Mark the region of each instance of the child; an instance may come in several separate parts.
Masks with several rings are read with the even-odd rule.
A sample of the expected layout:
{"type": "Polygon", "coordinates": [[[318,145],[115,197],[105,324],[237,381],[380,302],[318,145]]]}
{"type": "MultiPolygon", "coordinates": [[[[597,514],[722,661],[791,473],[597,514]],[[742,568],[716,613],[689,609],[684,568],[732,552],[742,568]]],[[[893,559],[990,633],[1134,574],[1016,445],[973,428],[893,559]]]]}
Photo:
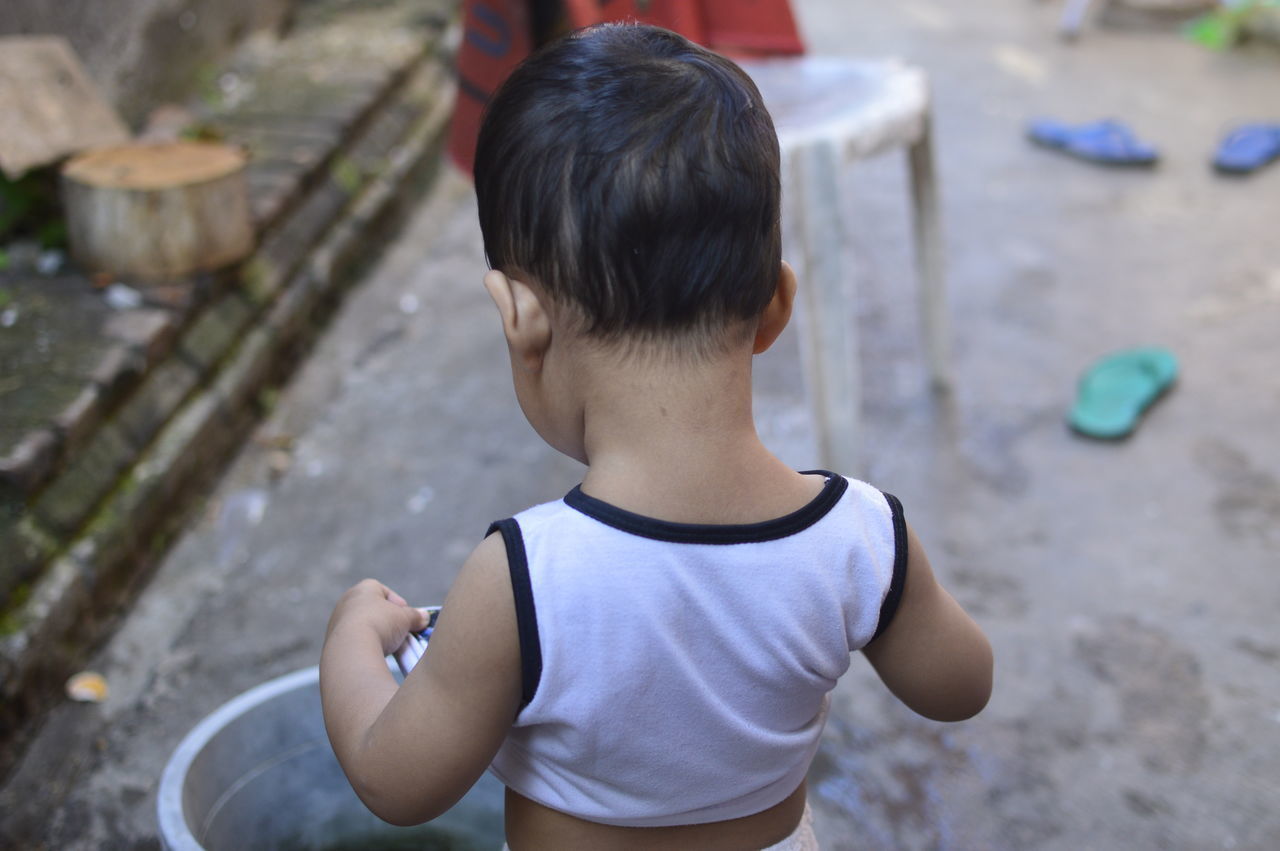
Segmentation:
{"type": "Polygon", "coordinates": [[[991,690],[992,652],[982,632],[938,584],[896,498],[830,472],[796,473],[760,443],[752,421],[751,360],[773,343],[789,319],[797,280],[780,257],[779,146],[756,87],[736,65],[662,29],[603,24],[554,43],[517,69],[489,105],[477,148],[476,191],[490,271],[483,278],[507,337],[516,394],[528,421],[550,445],[588,465],[582,483],[566,496],[495,524],[460,570],[422,661],[398,689],[383,659],[425,621],[421,612],[372,579],[347,591],[331,617],[321,662],[323,712],[334,749],[355,790],[376,815],[402,825],[443,814],[488,768],[506,784],[506,835],[512,849],[742,849],[814,847],[803,782],[825,721],[830,691],[860,649],[891,691],[917,712],[940,721],[968,718],[984,707],[991,690]]]}

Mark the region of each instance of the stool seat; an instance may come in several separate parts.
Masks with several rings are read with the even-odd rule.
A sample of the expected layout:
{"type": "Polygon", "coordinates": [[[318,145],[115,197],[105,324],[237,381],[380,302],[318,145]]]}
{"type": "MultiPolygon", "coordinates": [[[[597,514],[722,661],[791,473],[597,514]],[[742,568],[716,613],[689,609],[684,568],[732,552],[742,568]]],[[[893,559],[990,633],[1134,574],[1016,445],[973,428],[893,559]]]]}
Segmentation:
{"type": "Polygon", "coordinates": [[[853,61],[836,57],[814,56],[746,63],[744,67],[755,82],[769,107],[782,147],[793,148],[823,139],[838,140],[848,158],[868,158],[894,147],[904,147],[914,143],[921,137],[930,104],[926,74],[897,60],[853,61]]]}
{"type": "Polygon", "coordinates": [[[908,152],[914,225],[913,238],[920,283],[919,304],[927,366],[933,389],[944,392],[950,388],[941,234],[931,140],[929,86],[924,71],[896,60],[866,61],[837,57],[807,56],[741,63],[759,88],[777,129],[781,149],[784,190],[784,230],[788,254],[800,276],[801,353],[821,460],[829,469],[856,474],[863,469],[860,422],[861,388],[855,315],[856,282],[842,256],[847,241],[842,220],[840,196],[840,165],[900,147],[908,152]]]}

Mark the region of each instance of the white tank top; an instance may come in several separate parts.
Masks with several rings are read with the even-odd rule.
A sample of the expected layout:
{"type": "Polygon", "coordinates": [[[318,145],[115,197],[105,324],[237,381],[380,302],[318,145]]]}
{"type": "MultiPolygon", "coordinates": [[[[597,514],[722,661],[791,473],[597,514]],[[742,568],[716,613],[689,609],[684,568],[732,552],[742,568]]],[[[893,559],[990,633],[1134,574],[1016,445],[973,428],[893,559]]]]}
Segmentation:
{"type": "Polygon", "coordinates": [[[820,740],[832,687],[850,665],[850,656],[886,627],[901,595],[906,565],[906,530],[899,501],[864,483],[819,471],[827,480],[821,493],[804,508],[772,521],[739,525],[680,524],[656,520],[613,507],[574,488],[563,500],[539,505],[492,526],[504,535],[515,596],[524,675],[522,709],[490,769],[506,785],[537,803],[590,821],[623,826],[669,826],[725,820],[757,813],[783,801],[802,782],[820,740]]]}

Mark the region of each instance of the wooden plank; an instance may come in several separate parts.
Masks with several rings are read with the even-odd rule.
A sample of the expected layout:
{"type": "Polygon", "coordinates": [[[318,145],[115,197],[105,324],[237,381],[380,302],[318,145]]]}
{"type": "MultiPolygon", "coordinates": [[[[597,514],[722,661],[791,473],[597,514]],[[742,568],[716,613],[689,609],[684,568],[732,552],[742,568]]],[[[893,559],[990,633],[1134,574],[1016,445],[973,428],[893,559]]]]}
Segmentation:
{"type": "Polygon", "coordinates": [[[101,96],[66,40],[59,36],[14,36],[0,38],[0,168],[13,180],[32,168],[54,162],[68,155],[91,148],[119,144],[129,140],[129,130],[114,110],[101,96]]]}

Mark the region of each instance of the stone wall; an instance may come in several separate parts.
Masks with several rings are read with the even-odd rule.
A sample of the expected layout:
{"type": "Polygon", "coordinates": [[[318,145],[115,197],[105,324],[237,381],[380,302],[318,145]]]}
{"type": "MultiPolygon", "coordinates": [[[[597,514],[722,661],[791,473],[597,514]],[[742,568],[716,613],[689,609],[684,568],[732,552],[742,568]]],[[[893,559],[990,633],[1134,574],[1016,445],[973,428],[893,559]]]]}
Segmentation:
{"type": "MultiPolygon", "coordinates": [[[[300,4],[297,22],[284,40],[240,52],[221,68],[244,79],[244,97],[204,105],[199,118],[251,153],[246,179],[260,242],[252,258],[237,267],[161,282],[133,283],[142,303],[115,306],[73,266],[53,276],[8,272],[0,280],[12,312],[0,339],[0,471],[0,778],[22,750],[12,744],[27,719],[43,711],[144,582],[208,482],[220,471],[349,285],[422,194],[438,165],[454,97],[449,46],[457,42],[456,0],[325,0],[300,4]]],[[[0,800],[0,848],[45,846],[6,839],[9,812],[0,800]]]]}
{"type": "Polygon", "coordinates": [[[298,0],[55,0],[4,0],[0,5],[0,35],[25,34],[59,34],[67,37],[103,93],[135,128],[153,105],[189,94],[193,86],[216,84],[200,76],[232,46],[254,31],[275,30],[284,25],[298,0]]]}

